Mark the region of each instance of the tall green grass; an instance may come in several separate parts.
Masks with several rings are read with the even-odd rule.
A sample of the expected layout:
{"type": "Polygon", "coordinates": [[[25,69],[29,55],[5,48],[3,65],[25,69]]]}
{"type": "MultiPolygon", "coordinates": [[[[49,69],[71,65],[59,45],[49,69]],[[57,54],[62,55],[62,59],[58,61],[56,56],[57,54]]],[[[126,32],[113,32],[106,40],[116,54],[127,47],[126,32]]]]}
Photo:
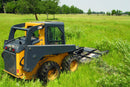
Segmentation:
{"type": "MultiPolygon", "coordinates": [[[[128,16],[104,16],[88,15],[90,16],[83,14],[85,15],[56,15],[56,16],[58,20],[52,20],[55,21],[59,21],[64,22],[65,26],[66,42],[68,44],[74,44],[78,46],[85,47],[91,47],[96,48],[100,50],[109,50],[109,54],[105,55],[101,58],[97,59],[93,59],[93,61],[89,63],[85,64],[80,64],[78,70],[75,72],[71,73],[67,73],[63,72],[60,77],[60,78],[53,81],[50,81],[47,85],[47,87],[99,87],[129,87],[130,85],[129,83],[130,79],[130,53],[129,55],[130,49],[130,17],[128,16]]],[[[11,26],[17,24],[31,21],[35,21],[34,15],[25,15],[5,14],[0,14],[0,53],[2,53],[3,49],[4,40],[9,38],[8,37],[8,36],[11,26]]],[[[1,56],[0,57],[0,87],[31,87],[29,86],[36,87],[41,87],[42,85],[39,79],[33,80],[28,81],[15,78],[2,71],[4,68],[4,62],[1,56]]],[[[43,15],[38,15],[40,20],[38,21],[46,21],[46,15],[41,14],[43,15]]],[[[53,16],[48,16],[51,17],[53,16]]]]}

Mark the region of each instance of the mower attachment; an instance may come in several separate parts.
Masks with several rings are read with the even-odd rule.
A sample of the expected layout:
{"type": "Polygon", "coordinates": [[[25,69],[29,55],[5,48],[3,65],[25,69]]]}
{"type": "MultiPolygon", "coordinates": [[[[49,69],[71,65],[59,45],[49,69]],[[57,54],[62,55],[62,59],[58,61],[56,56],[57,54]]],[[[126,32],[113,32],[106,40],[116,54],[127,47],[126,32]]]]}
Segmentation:
{"type": "Polygon", "coordinates": [[[91,61],[93,57],[94,58],[97,58],[102,56],[103,55],[108,53],[109,51],[108,50],[104,51],[100,51],[94,48],[83,47],[79,47],[76,49],[77,50],[72,53],[77,56],[78,56],[78,59],[80,63],[86,63],[91,61]]]}

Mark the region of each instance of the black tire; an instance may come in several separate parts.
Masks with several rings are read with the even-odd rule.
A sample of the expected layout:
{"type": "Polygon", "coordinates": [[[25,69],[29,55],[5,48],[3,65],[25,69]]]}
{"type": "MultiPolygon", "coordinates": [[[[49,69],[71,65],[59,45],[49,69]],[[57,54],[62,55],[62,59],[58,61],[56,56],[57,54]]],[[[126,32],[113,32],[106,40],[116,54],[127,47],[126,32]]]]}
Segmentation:
{"type": "Polygon", "coordinates": [[[51,74],[53,74],[53,75],[56,74],[56,78],[55,78],[56,79],[56,78],[59,78],[60,75],[60,66],[56,62],[53,62],[53,61],[48,61],[48,62],[46,62],[41,66],[41,68],[39,69],[39,71],[38,71],[38,77],[41,81],[43,81],[44,84],[45,84],[52,79],[50,79],[50,76],[48,75],[50,71],[53,71],[53,73],[51,72],[51,74]],[[54,70],[54,71],[53,70],[54,70]]]}
{"type": "Polygon", "coordinates": [[[78,66],[78,58],[77,57],[72,55],[70,55],[66,56],[63,60],[61,65],[62,67],[62,71],[67,71],[65,72],[69,71],[73,72],[77,70],[78,66]],[[74,70],[71,69],[71,64],[74,62],[76,62],[76,65],[74,70]]]}

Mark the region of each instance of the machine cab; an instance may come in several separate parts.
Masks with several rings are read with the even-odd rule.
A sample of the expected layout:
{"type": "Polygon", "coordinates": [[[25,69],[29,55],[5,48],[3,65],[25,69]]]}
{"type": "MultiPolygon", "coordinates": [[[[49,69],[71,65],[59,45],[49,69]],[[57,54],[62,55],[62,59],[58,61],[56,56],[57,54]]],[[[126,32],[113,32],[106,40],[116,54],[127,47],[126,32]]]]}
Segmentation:
{"type": "Polygon", "coordinates": [[[31,37],[31,42],[32,44],[41,45],[47,45],[52,44],[50,45],[55,44],[65,44],[64,31],[64,24],[61,22],[44,22],[38,23],[40,22],[36,23],[38,22],[28,22],[26,23],[25,24],[25,28],[29,28],[33,26],[39,25],[43,25],[44,26],[43,29],[37,30],[34,32],[33,33],[31,37]]]}
{"type": "Polygon", "coordinates": [[[9,39],[5,41],[5,45],[7,44],[11,44],[12,41],[16,41],[14,42],[12,42],[21,46],[22,45],[47,45],[52,44],[50,45],[55,44],[65,44],[64,28],[64,23],[60,22],[27,22],[23,24],[14,25],[11,29],[9,37],[9,39]],[[17,31],[21,31],[19,32],[17,31]],[[22,31],[22,34],[21,32],[22,31]]]}
{"type": "Polygon", "coordinates": [[[4,49],[14,53],[18,53],[25,49],[25,46],[28,45],[52,45],[65,44],[65,40],[64,27],[64,23],[60,22],[27,22],[25,23],[12,26],[9,36],[9,39],[7,40],[5,40],[4,49]]]}

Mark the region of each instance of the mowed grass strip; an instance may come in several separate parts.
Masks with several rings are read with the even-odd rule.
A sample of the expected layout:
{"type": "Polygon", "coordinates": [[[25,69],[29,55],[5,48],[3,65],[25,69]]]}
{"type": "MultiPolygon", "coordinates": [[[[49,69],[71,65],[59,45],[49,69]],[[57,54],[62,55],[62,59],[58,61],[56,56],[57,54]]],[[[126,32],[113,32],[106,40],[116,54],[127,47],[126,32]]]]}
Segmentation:
{"type": "MultiPolygon", "coordinates": [[[[65,26],[66,42],[68,44],[74,44],[78,46],[87,47],[91,47],[96,48],[102,50],[108,50],[110,51],[108,55],[103,56],[100,60],[93,60],[92,62],[85,64],[80,64],[78,70],[75,72],[71,73],[67,73],[63,72],[60,77],[60,78],[53,81],[50,81],[47,85],[47,87],[97,87],[108,86],[106,87],[115,86],[124,86],[128,87],[129,85],[128,83],[129,79],[127,74],[130,71],[128,67],[129,67],[129,62],[130,42],[130,16],[108,16],[98,15],[100,16],[94,15],[89,15],[89,16],[85,14],[81,15],[67,15],[61,14],[63,15],[56,15],[57,19],[58,20],[52,20],[53,16],[49,15],[50,20],[48,21],[59,21],[64,22],[65,26]]],[[[35,21],[34,15],[32,14],[25,15],[5,14],[0,14],[0,54],[1,54],[3,50],[4,40],[8,39],[8,37],[10,30],[11,26],[17,24],[26,22],[35,21]]],[[[5,69],[4,68],[4,62],[1,56],[0,57],[0,87],[31,87],[29,86],[36,87],[41,87],[42,85],[41,83],[38,79],[34,81],[35,80],[27,81],[14,78],[1,70],[5,69]]],[[[40,21],[47,21],[46,19],[46,15],[42,14],[40,14],[39,16],[38,14],[39,20],[40,21]]]]}

